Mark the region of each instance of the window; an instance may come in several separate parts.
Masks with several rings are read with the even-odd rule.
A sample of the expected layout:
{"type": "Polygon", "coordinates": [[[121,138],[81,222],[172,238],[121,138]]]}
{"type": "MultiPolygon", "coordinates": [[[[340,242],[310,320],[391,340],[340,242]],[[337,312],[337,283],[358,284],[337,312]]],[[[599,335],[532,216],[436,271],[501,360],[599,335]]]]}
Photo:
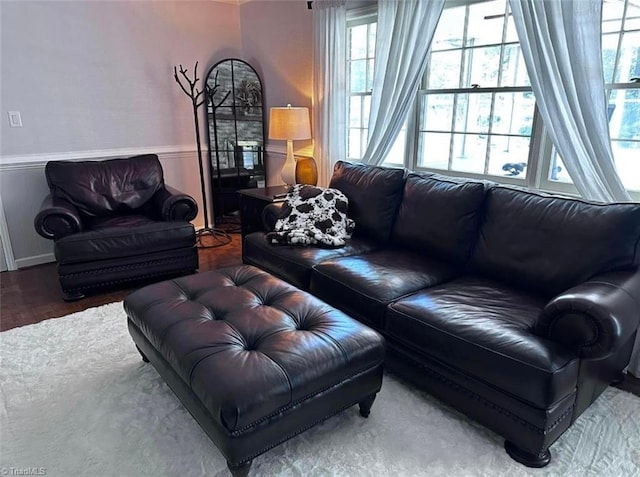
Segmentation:
{"type": "MultiPolygon", "coordinates": [[[[626,188],[631,191],[640,191],[640,3],[629,0],[605,0],[603,7],[603,32],[602,41],[603,45],[602,58],[609,102],[608,111],[610,134],[614,158],[619,175],[626,188]]],[[[543,187],[571,192],[575,190],[559,155],[553,147],[545,157],[543,164],[544,170],[548,171],[542,182],[543,187]]],[[[631,194],[640,200],[640,194],[631,194]]]]}
{"type": "Polygon", "coordinates": [[[347,30],[347,77],[348,101],[347,108],[348,120],[347,143],[347,158],[352,161],[357,161],[362,158],[368,141],[368,127],[373,81],[376,26],[376,15],[371,13],[362,15],[360,12],[355,19],[348,19],[347,30]]]}
{"type": "MultiPolygon", "coordinates": [[[[566,193],[577,193],[560,158],[553,148],[537,115],[534,97],[507,0],[469,0],[444,9],[434,37],[429,64],[412,113],[384,165],[403,165],[413,170],[425,170],[463,176],[485,177],[493,180],[566,193]]],[[[640,199],[640,3],[635,0],[603,0],[603,62],[609,97],[609,124],[615,161],[624,184],[636,199],[640,199]]],[[[375,14],[361,17],[352,15],[348,23],[349,35],[349,104],[348,159],[355,161],[360,159],[366,147],[375,51],[375,14]]]]}
{"type": "Polygon", "coordinates": [[[508,14],[508,6],[506,0],[498,0],[445,9],[435,32],[429,64],[424,81],[424,89],[418,93],[418,116],[417,151],[412,169],[423,168],[493,176],[508,176],[523,180],[526,175],[533,124],[535,103],[512,19],[508,14]]]}

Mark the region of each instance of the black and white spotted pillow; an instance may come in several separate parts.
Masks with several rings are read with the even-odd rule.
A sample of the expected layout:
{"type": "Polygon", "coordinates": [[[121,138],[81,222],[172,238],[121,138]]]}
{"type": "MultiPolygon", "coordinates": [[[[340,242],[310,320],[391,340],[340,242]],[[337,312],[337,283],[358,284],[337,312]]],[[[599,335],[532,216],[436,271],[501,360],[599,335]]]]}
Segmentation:
{"type": "Polygon", "coordinates": [[[343,246],[346,239],[350,238],[355,225],[354,220],[347,218],[348,199],[340,190],[297,184],[288,193],[283,204],[282,214],[277,221],[273,232],[268,233],[267,237],[271,243],[307,245],[320,244],[333,247],[343,246]]]}

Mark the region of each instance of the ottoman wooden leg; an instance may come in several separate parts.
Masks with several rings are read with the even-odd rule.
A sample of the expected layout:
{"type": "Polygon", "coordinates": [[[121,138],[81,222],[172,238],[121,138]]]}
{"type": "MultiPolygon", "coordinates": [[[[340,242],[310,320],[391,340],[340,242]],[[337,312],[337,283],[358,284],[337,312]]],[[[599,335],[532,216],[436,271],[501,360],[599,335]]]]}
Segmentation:
{"type": "Polygon", "coordinates": [[[136,347],[142,358],[143,362],[148,363],[149,363],[149,361],[148,359],[139,347],[136,344],[136,347]]]}
{"type": "Polygon", "coordinates": [[[369,416],[371,409],[372,406],[377,394],[375,393],[366,397],[366,398],[359,402],[360,415],[365,418],[369,416]]]}
{"type": "Polygon", "coordinates": [[[249,461],[239,465],[234,465],[229,462],[227,462],[228,467],[233,477],[247,477],[249,473],[252,462],[253,461],[249,461]]]}

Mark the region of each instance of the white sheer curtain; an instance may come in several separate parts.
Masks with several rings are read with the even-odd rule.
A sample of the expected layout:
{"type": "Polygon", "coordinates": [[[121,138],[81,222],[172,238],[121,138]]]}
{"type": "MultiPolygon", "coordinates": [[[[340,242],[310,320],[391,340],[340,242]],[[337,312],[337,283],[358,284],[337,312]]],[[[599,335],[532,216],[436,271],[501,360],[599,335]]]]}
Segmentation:
{"type": "Polygon", "coordinates": [[[443,9],[445,0],[385,0],[378,2],[378,7],[374,77],[369,124],[369,140],[362,162],[369,164],[381,164],[389,152],[407,116],[422,78],[428,59],[428,54],[438,21],[443,9]]]}
{"type": "Polygon", "coordinates": [[[318,166],[320,186],[327,186],[330,180],[335,162],[346,157],[346,11],[345,0],[315,0],[313,4],[313,122],[314,156],[318,166]]]}
{"type": "Polygon", "coordinates": [[[510,0],[510,5],[536,101],[545,125],[555,147],[559,153],[575,186],[583,197],[601,202],[626,201],[631,200],[616,171],[610,141],[601,51],[602,0],[510,0]]]}

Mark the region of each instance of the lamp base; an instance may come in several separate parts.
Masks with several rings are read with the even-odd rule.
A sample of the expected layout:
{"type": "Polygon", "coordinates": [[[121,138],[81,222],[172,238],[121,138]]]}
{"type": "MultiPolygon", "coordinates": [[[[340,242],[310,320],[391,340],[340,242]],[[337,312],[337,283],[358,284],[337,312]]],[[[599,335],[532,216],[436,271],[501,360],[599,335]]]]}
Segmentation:
{"type": "Polygon", "coordinates": [[[287,140],[287,152],[286,159],[281,171],[281,177],[284,182],[287,186],[291,186],[295,185],[296,181],[296,162],[295,158],[293,154],[293,149],[292,140],[287,140]]]}

